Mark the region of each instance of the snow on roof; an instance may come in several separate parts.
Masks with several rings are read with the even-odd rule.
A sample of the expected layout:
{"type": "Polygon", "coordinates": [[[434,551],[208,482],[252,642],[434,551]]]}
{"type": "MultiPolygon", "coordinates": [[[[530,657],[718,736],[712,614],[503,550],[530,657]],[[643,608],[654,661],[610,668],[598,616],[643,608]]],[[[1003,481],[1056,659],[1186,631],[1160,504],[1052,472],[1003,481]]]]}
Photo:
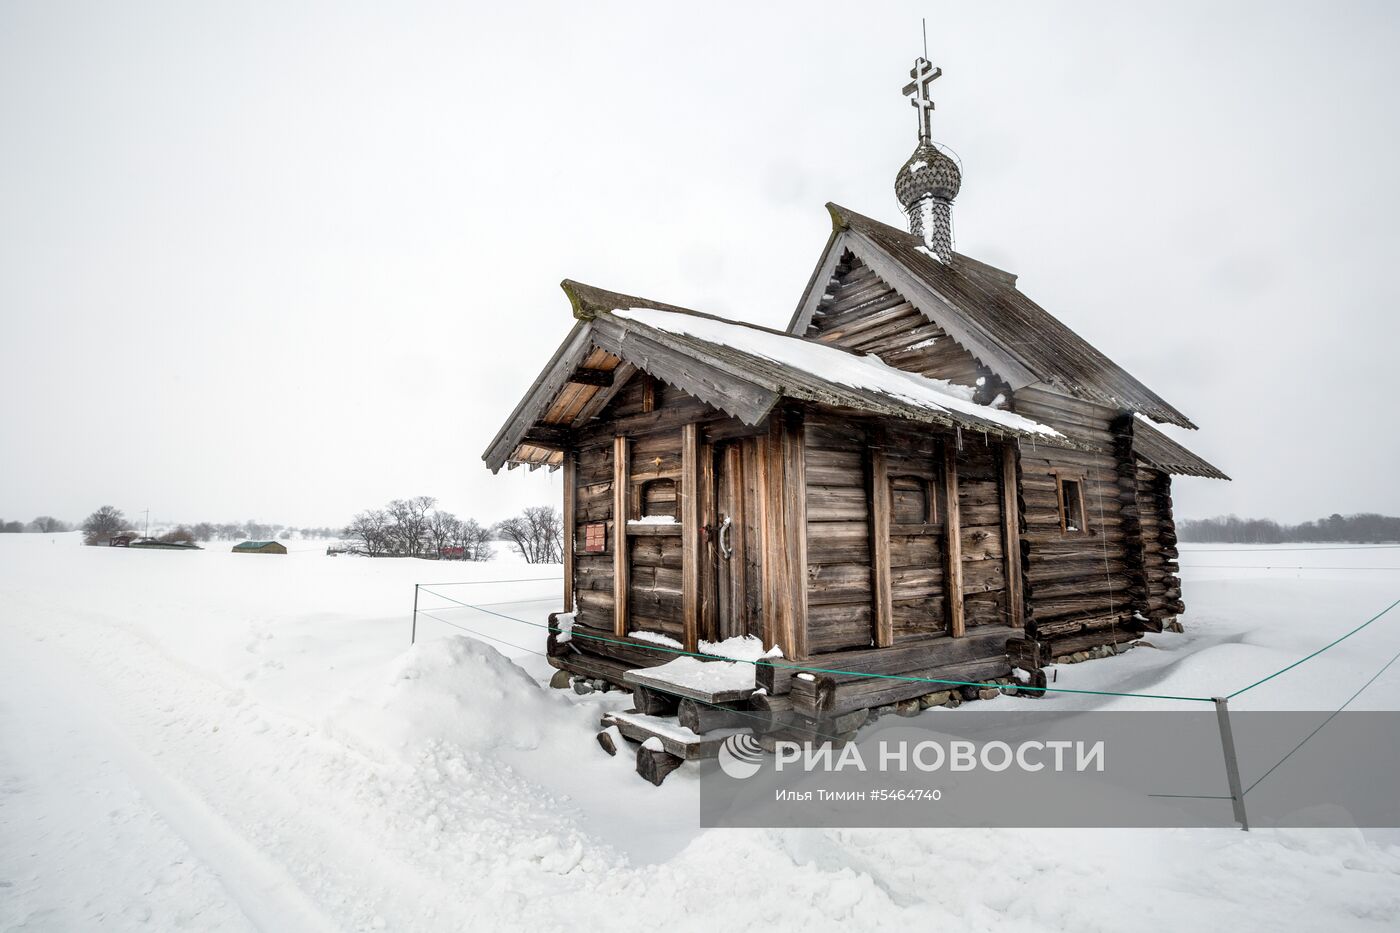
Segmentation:
{"type": "Polygon", "coordinates": [[[835,347],[742,323],[671,311],[637,307],[615,309],[613,314],[669,333],[683,335],[758,356],[847,387],[882,394],[919,408],[969,416],[1006,427],[1010,431],[1047,437],[1062,437],[1058,431],[1019,415],[972,402],[973,389],[899,370],[873,355],[859,355],[835,347]]]}

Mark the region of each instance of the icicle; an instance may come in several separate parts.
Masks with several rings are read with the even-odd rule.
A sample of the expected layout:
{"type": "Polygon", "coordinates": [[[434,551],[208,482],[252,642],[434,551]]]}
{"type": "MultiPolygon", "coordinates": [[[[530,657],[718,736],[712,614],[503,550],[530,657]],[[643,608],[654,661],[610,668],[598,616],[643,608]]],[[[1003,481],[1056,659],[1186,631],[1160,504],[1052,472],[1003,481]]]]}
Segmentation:
{"type": "Polygon", "coordinates": [[[963,440],[960,426],[955,427],[956,435],[956,448],[959,453],[963,450],[963,440]]]}

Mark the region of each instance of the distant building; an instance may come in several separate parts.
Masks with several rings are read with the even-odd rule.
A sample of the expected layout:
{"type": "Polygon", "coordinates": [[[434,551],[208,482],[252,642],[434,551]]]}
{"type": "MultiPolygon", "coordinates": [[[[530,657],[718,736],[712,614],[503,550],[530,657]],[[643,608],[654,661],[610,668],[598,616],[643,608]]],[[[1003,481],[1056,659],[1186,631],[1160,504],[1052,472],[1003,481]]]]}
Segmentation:
{"type": "Polygon", "coordinates": [[[278,541],[245,541],[236,545],[231,549],[235,553],[285,554],[288,549],[278,541]]]}
{"type": "Polygon", "coordinates": [[[130,547],[133,538],[129,535],[114,535],[109,540],[109,546],[114,547],[130,547]]]}
{"type": "Polygon", "coordinates": [[[128,547],[140,549],[189,550],[199,550],[203,548],[192,542],[180,541],[165,541],[150,537],[142,537],[129,540],[128,547]]]}

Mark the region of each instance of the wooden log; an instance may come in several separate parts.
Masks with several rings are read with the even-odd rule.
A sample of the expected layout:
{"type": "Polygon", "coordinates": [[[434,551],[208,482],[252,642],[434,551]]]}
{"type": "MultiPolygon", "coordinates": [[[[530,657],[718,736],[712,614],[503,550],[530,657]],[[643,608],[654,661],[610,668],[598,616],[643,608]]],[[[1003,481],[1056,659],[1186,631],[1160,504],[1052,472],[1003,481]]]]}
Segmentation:
{"type": "Polygon", "coordinates": [[[677,769],[684,763],[684,759],[673,755],[663,750],[648,749],[644,744],[638,748],[637,755],[636,772],[646,780],[657,786],[661,786],[668,775],[677,769]]]}
{"type": "Polygon", "coordinates": [[[916,670],[949,665],[1004,655],[1006,641],[1023,633],[1009,626],[982,626],[957,639],[944,636],[927,638],[886,648],[870,648],[828,653],[813,659],[811,667],[847,673],[821,675],[833,683],[845,683],[868,679],[871,674],[902,675],[916,670]]]}
{"type": "Polygon", "coordinates": [[[789,692],[793,676],[796,672],[795,668],[799,662],[791,661],[785,658],[774,658],[767,662],[761,661],[755,665],[755,678],[756,686],[763,689],[769,697],[781,696],[789,692]]]}
{"type": "Polygon", "coordinates": [[[634,684],[633,689],[634,704],[637,711],[646,715],[661,716],[671,716],[676,714],[679,702],[679,697],[650,687],[634,684]]]}
{"type": "Polygon", "coordinates": [[[598,743],[609,756],[615,756],[618,750],[617,745],[613,738],[611,733],[607,730],[597,732],[596,739],[598,743]]]}
{"type": "Polygon", "coordinates": [[[680,701],[677,712],[678,720],[681,725],[698,734],[704,734],[718,729],[745,728],[753,726],[762,719],[747,711],[736,707],[722,707],[698,702],[692,699],[687,698],[680,701]]]}
{"type": "Polygon", "coordinates": [[[749,700],[751,721],[748,725],[757,734],[772,732],[787,727],[794,717],[794,699],[789,695],[774,697],[763,694],[756,694],[749,700]]]}
{"type": "MultiPolygon", "coordinates": [[[[816,707],[813,712],[820,715],[835,716],[861,709],[876,707],[951,688],[946,682],[982,683],[1008,676],[1012,668],[1003,649],[997,656],[969,663],[941,666],[909,672],[907,680],[868,678],[836,685],[825,680],[825,674],[816,677],[816,707]]],[[[795,710],[802,711],[795,695],[795,710]]]]}
{"type": "Polygon", "coordinates": [[[626,684],[625,675],[630,670],[629,666],[609,659],[583,653],[566,653],[555,656],[548,656],[547,661],[552,667],[593,679],[601,679],[630,691],[631,686],[626,684]]]}
{"type": "Polygon", "coordinates": [[[1052,660],[1062,658],[1086,650],[1108,644],[1116,644],[1126,647],[1141,638],[1142,632],[1132,632],[1119,628],[1115,628],[1050,640],[1044,649],[1052,660]]]}

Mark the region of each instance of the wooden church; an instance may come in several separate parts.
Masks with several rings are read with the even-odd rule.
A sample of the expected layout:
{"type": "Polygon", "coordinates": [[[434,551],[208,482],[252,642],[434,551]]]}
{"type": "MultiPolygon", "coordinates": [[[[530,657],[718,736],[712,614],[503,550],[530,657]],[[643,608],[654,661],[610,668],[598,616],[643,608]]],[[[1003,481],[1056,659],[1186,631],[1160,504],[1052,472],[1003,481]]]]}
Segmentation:
{"type": "MultiPolygon", "coordinates": [[[[785,332],[565,280],[576,323],[483,457],[489,467],[561,468],[563,481],[566,636],[550,637],[553,666],[629,688],[648,683],[646,669],[672,662],[677,650],[724,657],[735,636],[750,636],[781,652],[784,666],[758,666],[761,695],[811,717],[837,716],[930,693],[930,684],[865,674],[985,682],[1009,676],[1014,665],[1036,676],[1049,663],[1172,626],[1183,609],[1171,499],[1171,476],[1228,477],[1150,425],[1195,428],[1190,419],[1020,292],[1015,275],[953,251],[950,208],[961,187],[960,168],[929,136],[930,84],[942,72],[920,57],[905,91],[919,111],[920,141],[894,181],[907,230],[829,203],[832,233],[785,332]],[[847,673],[792,676],[802,666],[847,673]]],[[[672,694],[695,689],[676,680],[672,694]]]]}

